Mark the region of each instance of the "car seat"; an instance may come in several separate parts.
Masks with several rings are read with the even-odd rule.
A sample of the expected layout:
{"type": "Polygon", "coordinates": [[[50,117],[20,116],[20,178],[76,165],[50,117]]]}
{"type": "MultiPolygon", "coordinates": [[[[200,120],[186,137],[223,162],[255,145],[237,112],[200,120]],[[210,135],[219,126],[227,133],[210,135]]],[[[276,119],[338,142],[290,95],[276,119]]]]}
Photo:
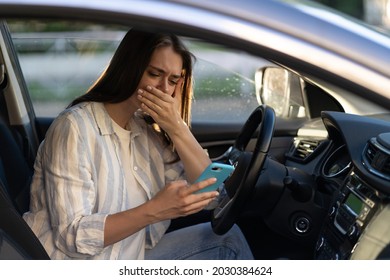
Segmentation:
{"type": "Polygon", "coordinates": [[[47,260],[50,258],[38,239],[24,220],[12,204],[6,192],[3,184],[0,180],[0,260],[14,260],[23,259],[47,260]]]}
{"type": "Polygon", "coordinates": [[[28,165],[27,160],[23,155],[22,149],[18,144],[17,132],[9,125],[8,118],[7,109],[4,96],[4,90],[7,86],[7,82],[3,67],[0,67],[0,104],[0,259],[49,259],[49,257],[38,239],[22,217],[22,214],[29,210],[30,184],[33,172],[32,168],[28,165]]]}
{"type": "MultiPolygon", "coordinates": [[[[8,110],[4,94],[7,86],[7,76],[0,73],[0,98],[0,177],[12,203],[20,214],[22,214],[29,210],[30,184],[33,172],[33,167],[28,164],[23,152],[23,142],[21,134],[16,128],[9,125],[8,110]]],[[[4,72],[4,68],[0,66],[0,72],[4,72]]]]}

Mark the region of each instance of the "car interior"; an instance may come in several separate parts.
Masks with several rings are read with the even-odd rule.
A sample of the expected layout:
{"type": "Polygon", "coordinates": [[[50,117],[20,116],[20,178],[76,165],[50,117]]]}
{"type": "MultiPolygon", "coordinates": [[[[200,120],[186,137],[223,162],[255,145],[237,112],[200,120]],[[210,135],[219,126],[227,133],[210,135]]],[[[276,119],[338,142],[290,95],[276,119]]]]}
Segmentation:
{"type": "MultiPolygon", "coordinates": [[[[223,234],[235,223],[239,225],[246,237],[256,259],[390,259],[389,219],[390,211],[389,197],[390,165],[390,113],[362,116],[346,112],[342,104],[313,78],[289,71],[276,63],[258,70],[262,95],[258,98],[268,103],[257,106],[244,123],[193,122],[192,131],[201,144],[209,153],[214,162],[227,163],[235,166],[235,171],[225,183],[226,196],[216,210],[205,210],[193,215],[173,220],[169,231],[197,223],[210,221],[216,233],[223,234]],[[285,108],[265,90],[272,89],[273,82],[280,73],[288,77],[291,102],[285,108]],[[303,98],[304,107],[294,99],[294,94],[303,98]],[[295,117],[282,118],[283,114],[295,117]],[[303,110],[305,117],[299,117],[303,110]]],[[[37,118],[28,100],[15,101],[12,94],[18,84],[22,91],[28,92],[24,82],[15,76],[24,77],[18,60],[8,56],[16,54],[6,22],[2,21],[0,26],[3,42],[0,47],[0,259],[50,259],[37,238],[21,217],[29,209],[29,187],[33,171],[34,155],[53,118],[45,117],[37,118]],[[25,113],[10,112],[15,109],[18,102],[27,104],[25,113]],[[34,121],[24,122],[17,118],[24,115],[34,121]],[[13,64],[13,72],[5,66],[13,64]],[[7,59],[13,63],[6,63],[7,59]]]]}

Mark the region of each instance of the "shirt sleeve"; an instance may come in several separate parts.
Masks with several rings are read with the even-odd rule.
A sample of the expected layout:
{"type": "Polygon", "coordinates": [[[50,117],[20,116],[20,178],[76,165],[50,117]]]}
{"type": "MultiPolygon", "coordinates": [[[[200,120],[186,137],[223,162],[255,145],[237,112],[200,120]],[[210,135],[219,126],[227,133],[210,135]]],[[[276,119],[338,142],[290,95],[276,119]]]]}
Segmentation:
{"type": "Polygon", "coordinates": [[[165,182],[167,183],[172,181],[181,180],[187,180],[185,173],[184,167],[180,159],[177,154],[173,149],[171,145],[166,145],[164,148],[163,153],[163,157],[165,165],[165,182]]]}
{"type": "Polygon", "coordinates": [[[45,145],[43,153],[44,181],[51,226],[53,230],[55,245],[66,254],[71,257],[85,257],[85,255],[95,255],[102,252],[104,245],[104,223],[107,215],[94,213],[94,208],[96,200],[96,187],[92,178],[92,166],[86,142],[88,138],[82,132],[83,130],[78,123],[71,119],[67,118],[61,118],[54,123],[48,132],[45,139],[45,145]]]}

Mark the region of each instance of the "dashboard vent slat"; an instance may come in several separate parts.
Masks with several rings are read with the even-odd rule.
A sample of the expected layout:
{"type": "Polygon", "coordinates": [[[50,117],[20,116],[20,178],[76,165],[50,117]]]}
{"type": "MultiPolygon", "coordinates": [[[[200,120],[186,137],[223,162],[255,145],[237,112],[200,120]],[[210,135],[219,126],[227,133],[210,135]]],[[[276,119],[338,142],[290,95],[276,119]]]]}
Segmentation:
{"type": "Polygon", "coordinates": [[[363,162],[364,166],[368,169],[368,171],[384,179],[390,180],[390,150],[385,147],[379,143],[375,137],[369,140],[363,154],[363,162]]]}
{"type": "Polygon", "coordinates": [[[310,160],[310,159],[313,154],[322,150],[323,145],[322,144],[326,141],[322,139],[321,140],[313,139],[304,139],[298,138],[296,139],[295,139],[293,144],[289,152],[288,152],[286,156],[290,159],[296,161],[302,162],[310,160]]]}
{"type": "Polygon", "coordinates": [[[367,148],[366,152],[366,156],[369,163],[371,164],[374,159],[375,156],[378,150],[379,149],[372,145],[369,145],[367,148]]]}
{"type": "Polygon", "coordinates": [[[319,143],[319,141],[300,140],[298,143],[297,147],[294,154],[296,157],[304,159],[305,158],[306,158],[313,153],[316,148],[318,147],[319,143]]]}

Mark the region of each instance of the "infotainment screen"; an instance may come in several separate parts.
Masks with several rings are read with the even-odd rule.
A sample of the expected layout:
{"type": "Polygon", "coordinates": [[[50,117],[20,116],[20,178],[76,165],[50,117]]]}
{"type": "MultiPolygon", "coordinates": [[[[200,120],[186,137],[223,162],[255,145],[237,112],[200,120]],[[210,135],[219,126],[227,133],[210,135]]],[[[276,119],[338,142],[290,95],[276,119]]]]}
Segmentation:
{"type": "Polygon", "coordinates": [[[362,200],[354,194],[355,193],[350,192],[344,204],[349,207],[349,209],[353,211],[356,215],[357,216],[359,216],[364,207],[364,204],[362,200]]]}

